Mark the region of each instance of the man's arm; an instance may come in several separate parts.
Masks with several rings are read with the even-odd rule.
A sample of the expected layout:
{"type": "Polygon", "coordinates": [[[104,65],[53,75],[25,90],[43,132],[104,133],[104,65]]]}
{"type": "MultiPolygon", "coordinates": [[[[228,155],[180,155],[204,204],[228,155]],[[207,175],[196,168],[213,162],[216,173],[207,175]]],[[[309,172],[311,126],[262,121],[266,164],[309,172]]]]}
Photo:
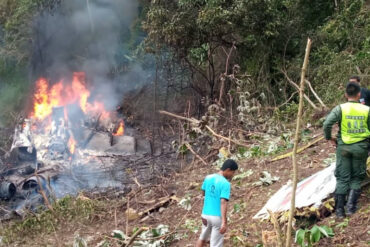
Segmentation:
{"type": "Polygon", "coordinates": [[[223,234],[226,232],[227,228],[227,203],[228,201],[226,199],[222,198],[221,201],[221,210],[222,224],[220,229],[220,233],[223,234]]]}
{"type": "Polygon", "coordinates": [[[323,126],[324,132],[324,136],[326,140],[336,141],[335,140],[335,138],[332,138],[332,128],[334,124],[340,122],[341,118],[341,110],[340,106],[336,106],[329,114],[326,118],[323,126]]]}

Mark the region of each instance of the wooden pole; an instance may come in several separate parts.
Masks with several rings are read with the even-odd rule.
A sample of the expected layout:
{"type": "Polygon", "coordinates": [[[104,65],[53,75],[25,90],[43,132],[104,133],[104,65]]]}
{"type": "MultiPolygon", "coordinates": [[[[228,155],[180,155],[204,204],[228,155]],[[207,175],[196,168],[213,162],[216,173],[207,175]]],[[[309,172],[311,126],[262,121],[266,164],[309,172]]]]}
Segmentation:
{"type": "Polygon", "coordinates": [[[288,224],[286,238],[286,247],[292,246],[292,223],[295,211],[295,200],[298,176],[297,155],[298,144],[302,117],[303,107],[304,88],[305,82],[305,76],[308,65],[309,57],[311,46],[311,39],[308,38],[307,43],[304,60],[302,68],[300,85],[299,92],[299,102],[298,113],[297,117],[294,144],[292,159],[293,171],[293,178],[292,191],[291,204],[288,224]]]}

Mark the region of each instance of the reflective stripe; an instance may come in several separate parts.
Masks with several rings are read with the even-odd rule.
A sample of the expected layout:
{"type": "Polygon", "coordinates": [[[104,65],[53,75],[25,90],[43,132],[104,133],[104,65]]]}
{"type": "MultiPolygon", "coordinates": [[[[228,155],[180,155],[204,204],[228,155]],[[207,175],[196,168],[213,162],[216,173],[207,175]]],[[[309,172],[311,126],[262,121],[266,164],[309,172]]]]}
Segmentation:
{"type": "Polygon", "coordinates": [[[350,144],[362,141],[370,137],[370,132],[367,124],[369,112],[370,108],[368,106],[353,102],[348,102],[340,105],[342,114],[341,121],[341,138],[345,144],[350,144]]]}

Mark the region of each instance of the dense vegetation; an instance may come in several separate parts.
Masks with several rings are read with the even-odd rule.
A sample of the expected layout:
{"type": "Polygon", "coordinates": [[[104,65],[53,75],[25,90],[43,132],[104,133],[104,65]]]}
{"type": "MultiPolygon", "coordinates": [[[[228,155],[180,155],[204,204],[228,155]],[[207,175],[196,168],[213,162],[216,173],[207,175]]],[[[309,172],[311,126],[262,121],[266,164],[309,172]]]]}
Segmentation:
{"type": "MultiPolygon", "coordinates": [[[[255,108],[274,109],[278,120],[287,120],[290,112],[296,109],[297,94],[291,96],[296,90],[288,82],[287,77],[298,82],[306,38],[310,37],[314,43],[309,67],[308,79],[321,98],[328,106],[342,100],[341,87],[351,74],[361,74],[365,87],[368,80],[368,65],[370,58],[370,17],[366,1],[356,0],[320,1],[321,0],[305,1],[301,0],[287,1],[204,0],[152,1],[141,0],[138,18],[132,24],[129,32],[122,32],[121,49],[117,51],[115,68],[121,67],[144,51],[155,54],[159,73],[159,96],[165,92],[165,106],[171,95],[191,90],[195,92],[200,102],[209,104],[217,102],[226,107],[232,102],[240,112],[253,112],[255,108]],[[143,30],[148,34],[143,41],[143,30]]],[[[26,0],[18,1],[0,0],[0,90],[0,117],[2,125],[9,123],[11,113],[19,111],[26,99],[25,95],[30,89],[30,72],[35,26],[33,20],[42,13],[55,11],[62,1],[50,0],[26,0]]],[[[196,107],[204,111],[200,103],[196,107]]],[[[307,93],[315,103],[314,98],[307,93]]]]}

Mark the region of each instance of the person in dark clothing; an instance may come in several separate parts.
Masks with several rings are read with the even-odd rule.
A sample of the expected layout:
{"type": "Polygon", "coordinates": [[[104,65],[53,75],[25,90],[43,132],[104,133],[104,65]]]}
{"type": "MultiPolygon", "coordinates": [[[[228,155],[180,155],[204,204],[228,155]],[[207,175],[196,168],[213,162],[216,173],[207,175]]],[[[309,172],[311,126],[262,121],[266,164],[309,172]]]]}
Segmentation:
{"type": "MultiPolygon", "coordinates": [[[[359,101],[362,104],[366,104],[364,105],[370,106],[370,90],[366,88],[362,87],[361,89],[361,93],[359,101]]],[[[358,84],[359,86],[360,84],[360,77],[355,75],[349,78],[349,82],[353,82],[358,84]]]]}
{"type": "Polygon", "coordinates": [[[324,123],[324,133],[325,139],[337,144],[336,157],[336,163],[335,176],[337,180],[335,195],[335,208],[337,217],[342,218],[345,216],[345,209],[344,207],[346,195],[348,194],[348,199],[346,207],[346,215],[351,215],[355,213],[357,209],[357,202],[361,192],[361,182],[366,178],[366,168],[367,152],[369,144],[370,130],[370,107],[359,103],[360,93],[360,87],[358,83],[348,82],[346,89],[346,97],[349,102],[336,106],[327,117],[324,123]],[[332,127],[335,123],[339,123],[339,130],[336,138],[332,138],[331,132],[332,127]]]}

